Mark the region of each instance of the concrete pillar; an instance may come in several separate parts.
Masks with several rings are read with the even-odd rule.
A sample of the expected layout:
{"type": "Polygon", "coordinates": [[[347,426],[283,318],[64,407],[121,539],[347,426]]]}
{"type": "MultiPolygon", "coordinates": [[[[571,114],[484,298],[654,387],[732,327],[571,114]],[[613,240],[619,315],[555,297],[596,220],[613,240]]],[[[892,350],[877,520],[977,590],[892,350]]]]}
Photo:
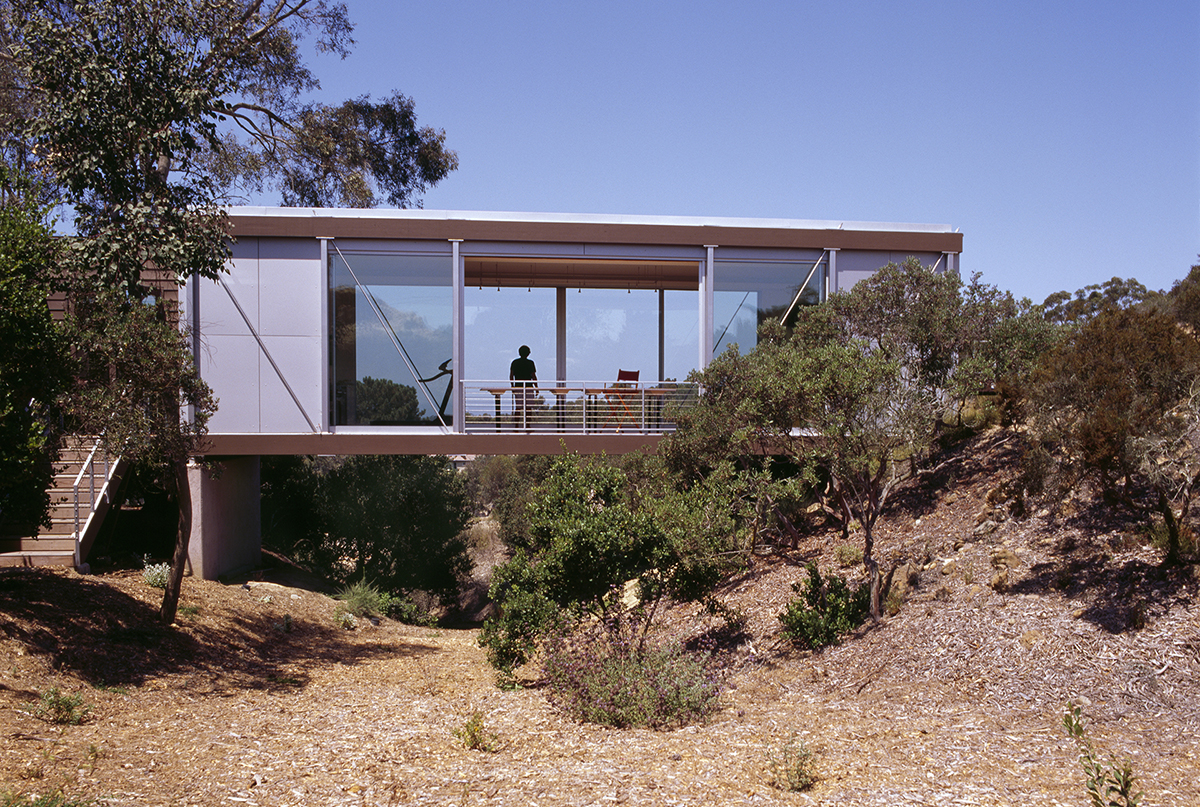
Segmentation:
{"type": "Polygon", "coordinates": [[[220,467],[216,478],[200,466],[190,466],[188,472],[193,511],[191,536],[189,546],[189,561],[193,574],[204,579],[213,579],[257,566],[261,559],[261,506],[260,457],[256,456],[208,457],[220,467]]]}

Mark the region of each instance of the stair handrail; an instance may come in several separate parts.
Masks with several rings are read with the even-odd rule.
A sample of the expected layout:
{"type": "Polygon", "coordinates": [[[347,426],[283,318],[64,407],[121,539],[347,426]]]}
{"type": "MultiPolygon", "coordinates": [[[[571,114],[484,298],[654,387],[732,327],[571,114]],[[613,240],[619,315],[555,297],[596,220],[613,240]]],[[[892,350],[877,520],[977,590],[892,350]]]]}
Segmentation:
{"type": "MultiPolygon", "coordinates": [[[[95,466],[96,453],[102,449],[104,433],[96,438],[95,443],[75,478],[73,485],[74,511],[74,560],[76,568],[81,564],[80,547],[83,536],[80,521],[80,490],[85,472],[88,476],[89,486],[89,502],[88,509],[89,515],[95,511],[97,499],[95,466]]],[[[110,472],[110,458],[106,449],[102,451],[104,471],[104,484],[101,488],[101,492],[106,498],[108,494],[107,488],[110,472]]]]}

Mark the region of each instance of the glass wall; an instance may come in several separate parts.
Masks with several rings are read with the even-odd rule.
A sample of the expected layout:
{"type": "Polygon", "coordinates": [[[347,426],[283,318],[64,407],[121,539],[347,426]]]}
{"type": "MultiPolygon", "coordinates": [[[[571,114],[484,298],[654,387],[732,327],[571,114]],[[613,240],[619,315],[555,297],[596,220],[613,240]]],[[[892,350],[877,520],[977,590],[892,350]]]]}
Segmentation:
{"type": "Polygon", "coordinates": [[[714,306],[713,331],[714,357],[736,342],[740,353],[747,353],[757,345],[757,327],[769,319],[780,320],[793,305],[815,305],[824,299],[826,263],[823,259],[813,271],[815,257],[806,261],[778,262],[715,259],[714,264],[714,306]]]}
{"type": "Polygon", "coordinates": [[[335,425],[393,425],[436,424],[440,416],[448,426],[452,421],[451,373],[453,305],[450,255],[356,253],[343,250],[330,254],[330,277],[332,304],[332,367],[335,425]]]}
{"type": "Polygon", "coordinates": [[[540,381],[553,381],[556,377],[556,289],[550,288],[467,286],[464,290],[464,377],[479,381],[507,383],[510,363],[517,357],[520,346],[526,345],[531,348],[530,359],[535,362],[540,381]]]}

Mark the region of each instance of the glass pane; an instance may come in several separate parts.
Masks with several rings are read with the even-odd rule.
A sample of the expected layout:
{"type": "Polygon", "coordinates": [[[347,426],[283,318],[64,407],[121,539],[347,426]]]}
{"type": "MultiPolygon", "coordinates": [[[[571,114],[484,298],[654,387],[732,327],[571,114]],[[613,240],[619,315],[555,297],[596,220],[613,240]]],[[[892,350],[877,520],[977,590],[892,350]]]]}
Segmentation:
{"type": "Polygon", "coordinates": [[[556,289],[500,287],[484,287],[467,287],[464,291],[464,363],[464,377],[473,381],[500,382],[507,384],[510,363],[518,356],[519,347],[524,344],[531,348],[530,359],[535,362],[539,379],[543,381],[556,379],[556,289]]]}
{"type": "Polygon", "coordinates": [[[452,386],[452,375],[444,370],[452,356],[452,313],[451,258],[447,256],[350,254],[331,256],[331,279],[334,302],[333,355],[335,422],[340,425],[396,425],[437,423],[439,411],[447,424],[452,422],[452,402],[446,393],[452,386]]]}
{"type": "Polygon", "coordinates": [[[567,378],[571,380],[600,381],[616,380],[618,369],[639,370],[641,382],[658,380],[658,292],[653,290],[638,290],[584,289],[567,291],[567,378]]]}
{"type": "Polygon", "coordinates": [[[824,298],[826,264],[822,262],[813,272],[813,261],[790,262],[716,261],[714,265],[714,356],[724,351],[729,344],[736,342],[742,354],[752,350],[757,343],[757,327],[769,319],[780,320],[795,302],[797,306],[818,304],[824,298]]]}
{"type": "Polygon", "coordinates": [[[684,381],[690,372],[698,367],[699,345],[699,324],[698,293],[694,291],[667,290],[665,294],[664,307],[665,339],[663,380],[684,381]]]}

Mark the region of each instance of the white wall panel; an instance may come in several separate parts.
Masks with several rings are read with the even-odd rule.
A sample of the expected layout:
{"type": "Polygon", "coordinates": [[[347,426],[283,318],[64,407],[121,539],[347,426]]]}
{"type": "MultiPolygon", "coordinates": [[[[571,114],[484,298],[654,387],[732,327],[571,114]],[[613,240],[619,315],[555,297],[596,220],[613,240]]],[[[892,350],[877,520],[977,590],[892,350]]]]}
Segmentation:
{"type": "Polygon", "coordinates": [[[228,432],[232,433],[255,432],[260,431],[259,410],[259,350],[256,342],[250,334],[232,336],[206,333],[203,339],[201,357],[201,374],[218,398],[218,410],[209,422],[209,431],[215,433],[228,432]]]}
{"type": "MultiPolygon", "coordinates": [[[[321,340],[319,336],[263,336],[264,344],[311,420],[320,428],[323,396],[321,357],[321,340]]],[[[259,397],[261,430],[270,433],[310,432],[312,429],[273,367],[264,355],[259,363],[260,392],[259,397]]]]}
{"type": "Polygon", "coordinates": [[[323,308],[327,299],[324,271],[318,256],[317,260],[292,260],[276,258],[264,258],[259,261],[260,300],[259,329],[261,335],[320,337],[322,328],[323,308]]]}
{"type": "Polygon", "coordinates": [[[248,318],[257,327],[259,296],[259,261],[255,258],[236,258],[231,261],[229,272],[221,276],[221,281],[200,280],[200,320],[202,332],[208,335],[234,335],[250,333],[243,318],[220,283],[227,285],[248,318]]]}

